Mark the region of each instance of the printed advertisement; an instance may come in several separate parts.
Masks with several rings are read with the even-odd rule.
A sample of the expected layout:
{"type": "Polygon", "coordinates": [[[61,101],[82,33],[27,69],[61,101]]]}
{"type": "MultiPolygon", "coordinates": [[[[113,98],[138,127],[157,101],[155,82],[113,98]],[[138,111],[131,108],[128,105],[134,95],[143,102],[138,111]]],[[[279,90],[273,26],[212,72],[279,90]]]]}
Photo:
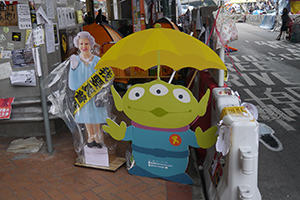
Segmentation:
{"type": "Polygon", "coordinates": [[[29,4],[19,4],[17,5],[18,15],[18,19],[19,29],[31,29],[32,27],[31,21],[31,17],[30,13],[29,4]]]}
{"type": "Polygon", "coordinates": [[[0,98],[0,119],[10,119],[11,113],[11,109],[12,109],[11,105],[14,100],[14,98],[0,98]]]}

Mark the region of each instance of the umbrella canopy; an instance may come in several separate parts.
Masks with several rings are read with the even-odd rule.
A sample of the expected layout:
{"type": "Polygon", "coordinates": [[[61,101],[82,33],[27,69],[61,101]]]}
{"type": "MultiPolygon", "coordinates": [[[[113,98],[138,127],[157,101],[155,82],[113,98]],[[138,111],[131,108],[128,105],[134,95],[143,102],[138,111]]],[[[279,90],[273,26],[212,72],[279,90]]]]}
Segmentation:
{"type": "Polygon", "coordinates": [[[117,67],[115,68],[125,69],[129,67],[136,66],[146,70],[151,67],[163,65],[168,66],[175,70],[187,67],[192,67],[200,70],[212,68],[226,70],[226,67],[218,55],[211,49],[203,43],[190,35],[172,29],[162,28],[157,24],[155,28],[153,28],[137,32],[122,39],[107,51],[94,68],[97,69],[108,66],[117,67]]]}
{"type": "Polygon", "coordinates": [[[103,47],[103,53],[104,53],[114,44],[109,44],[109,42],[116,42],[122,39],[123,38],[121,34],[116,31],[111,27],[107,24],[102,22],[102,24],[92,23],[94,24],[83,26],[83,30],[89,32],[95,39],[96,43],[103,47]]]}
{"type": "Polygon", "coordinates": [[[163,17],[159,19],[154,23],[153,27],[156,26],[154,25],[158,23],[164,28],[170,28],[175,30],[180,31],[177,25],[168,18],[167,17],[163,17]]]}

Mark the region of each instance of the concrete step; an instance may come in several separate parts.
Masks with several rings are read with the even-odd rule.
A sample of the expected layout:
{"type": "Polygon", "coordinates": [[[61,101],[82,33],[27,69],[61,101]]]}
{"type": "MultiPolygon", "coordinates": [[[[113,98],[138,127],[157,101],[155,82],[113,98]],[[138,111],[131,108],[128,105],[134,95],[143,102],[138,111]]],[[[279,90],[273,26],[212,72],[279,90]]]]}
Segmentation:
{"type": "MultiPolygon", "coordinates": [[[[45,132],[43,114],[41,100],[39,96],[34,97],[16,97],[12,105],[11,117],[8,119],[0,120],[0,136],[11,137],[23,137],[40,136],[44,136],[45,132]]],[[[50,127],[51,134],[55,134],[57,121],[60,121],[59,124],[62,124],[61,120],[55,116],[49,113],[50,127]]],[[[48,102],[48,111],[51,104],[52,103],[48,102]]]]}
{"type": "MultiPolygon", "coordinates": [[[[12,103],[12,107],[11,116],[9,120],[0,120],[0,123],[8,123],[29,122],[39,122],[43,121],[43,114],[41,102],[40,97],[18,97],[20,98],[15,98],[14,102],[12,103]]],[[[57,117],[49,113],[49,118],[50,120],[57,119],[57,117]]],[[[48,104],[48,111],[51,104],[49,102],[48,104]]]]}
{"type": "Polygon", "coordinates": [[[13,103],[12,102],[12,106],[16,106],[30,104],[41,104],[41,100],[39,96],[35,96],[37,97],[16,97],[13,103]]]}

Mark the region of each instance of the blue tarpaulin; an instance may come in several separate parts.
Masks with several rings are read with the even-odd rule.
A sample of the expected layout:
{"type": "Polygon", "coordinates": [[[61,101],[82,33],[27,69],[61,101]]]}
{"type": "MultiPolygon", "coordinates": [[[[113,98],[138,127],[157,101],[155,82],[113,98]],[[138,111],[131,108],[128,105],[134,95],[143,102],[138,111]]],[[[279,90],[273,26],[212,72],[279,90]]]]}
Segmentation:
{"type": "Polygon", "coordinates": [[[265,15],[265,16],[262,22],[259,26],[260,28],[270,30],[274,28],[275,21],[276,15],[276,13],[272,13],[265,15]]]}

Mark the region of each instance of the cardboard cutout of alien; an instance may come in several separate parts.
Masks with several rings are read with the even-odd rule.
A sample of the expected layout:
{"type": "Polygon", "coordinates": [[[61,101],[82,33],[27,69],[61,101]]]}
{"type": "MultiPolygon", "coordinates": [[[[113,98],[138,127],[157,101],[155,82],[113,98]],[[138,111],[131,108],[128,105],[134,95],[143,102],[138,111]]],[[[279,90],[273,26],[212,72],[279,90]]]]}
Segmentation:
{"type": "Polygon", "coordinates": [[[107,119],[108,126],[103,126],[103,129],[111,135],[116,140],[132,141],[132,153],[135,163],[133,167],[129,169],[129,174],[151,177],[157,177],[176,182],[187,184],[192,184],[193,180],[185,173],[188,163],[189,151],[189,146],[200,148],[208,148],[216,142],[217,136],[214,136],[218,128],[214,126],[203,133],[200,127],[196,128],[195,132],[189,129],[189,124],[198,116],[202,116],[206,113],[207,104],[210,94],[209,89],[199,102],[198,102],[189,89],[182,86],[169,84],[159,79],[154,81],[143,84],[136,84],[129,89],[122,98],[120,96],[112,86],[112,92],[115,104],[118,111],[123,111],[132,121],[131,126],[126,126],[124,121],[119,125],[110,119],[107,119]]]}

